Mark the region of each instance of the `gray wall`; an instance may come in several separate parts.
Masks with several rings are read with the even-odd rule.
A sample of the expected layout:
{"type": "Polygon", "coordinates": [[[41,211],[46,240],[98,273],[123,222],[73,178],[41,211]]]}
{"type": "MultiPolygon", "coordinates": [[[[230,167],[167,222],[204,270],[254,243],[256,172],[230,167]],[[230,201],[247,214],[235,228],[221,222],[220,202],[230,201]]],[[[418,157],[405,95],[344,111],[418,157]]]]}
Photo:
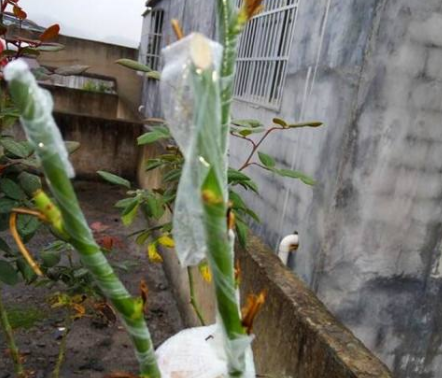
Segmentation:
{"type": "MultiPolygon", "coordinates": [[[[312,189],[299,182],[273,176],[252,167],[249,172],[260,187],[260,195],[247,194],[246,199],[264,221],[253,229],[272,246],[276,246],[281,236],[298,229],[301,239],[301,246],[292,264],[296,273],[308,283],[325,303],[361,340],[387,363],[398,377],[439,377],[442,373],[442,317],[439,303],[442,273],[441,221],[442,201],[442,0],[325,0],[311,1],[301,0],[281,111],[274,112],[235,101],[233,111],[235,118],[258,118],[270,125],[273,117],[278,115],[291,121],[317,119],[325,123],[325,128],[289,131],[273,135],[262,150],[275,156],[280,166],[302,170],[317,179],[318,185],[312,189]]],[[[187,4],[185,16],[179,16],[188,30],[192,27],[204,31],[213,19],[212,1],[174,1],[174,12],[187,4]]],[[[231,140],[231,163],[237,167],[246,155],[246,147],[241,141],[231,140]]]]}

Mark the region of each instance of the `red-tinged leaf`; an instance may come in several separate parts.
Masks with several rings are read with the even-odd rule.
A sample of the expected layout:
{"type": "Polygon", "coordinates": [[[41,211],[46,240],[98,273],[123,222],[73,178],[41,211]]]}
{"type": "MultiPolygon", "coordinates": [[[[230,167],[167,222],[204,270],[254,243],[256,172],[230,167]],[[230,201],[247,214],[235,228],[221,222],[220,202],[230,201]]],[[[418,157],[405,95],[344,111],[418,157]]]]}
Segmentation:
{"type": "Polygon", "coordinates": [[[27,18],[27,13],[22,10],[23,9],[16,5],[14,5],[13,10],[14,15],[20,19],[23,20],[27,18]]]}
{"type": "Polygon", "coordinates": [[[45,42],[55,38],[59,35],[60,30],[60,26],[58,24],[54,24],[46,29],[40,36],[40,41],[45,42]]]}
{"type": "Polygon", "coordinates": [[[93,222],[90,226],[93,232],[98,233],[104,232],[110,228],[111,227],[100,222],[93,222]]]}
{"type": "Polygon", "coordinates": [[[140,295],[142,299],[144,312],[147,312],[147,302],[149,291],[146,281],[144,279],[142,280],[141,281],[139,287],[140,291],[140,295]]]}
{"type": "Polygon", "coordinates": [[[104,235],[97,240],[98,244],[104,249],[108,251],[110,251],[115,247],[119,248],[123,248],[124,245],[121,239],[112,236],[106,235],[104,235]]]}

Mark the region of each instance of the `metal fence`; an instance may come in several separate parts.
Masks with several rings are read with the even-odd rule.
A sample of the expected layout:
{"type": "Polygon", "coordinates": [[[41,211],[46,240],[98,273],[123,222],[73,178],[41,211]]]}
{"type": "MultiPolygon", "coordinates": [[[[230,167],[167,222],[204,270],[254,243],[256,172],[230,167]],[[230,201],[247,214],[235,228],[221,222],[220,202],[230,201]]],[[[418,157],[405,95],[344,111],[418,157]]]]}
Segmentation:
{"type": "MultiPolygon", "coordinates": [[[[247,25],[240,39],[237,64],[237,69],[234,92],[235,98],[248,102],[271,108],[279,108],[281,101],[290,51],[298,12],[299,0],[264,0],[264,10],[253,18],[247,25]]],[[[239,7],[243,0],[238,0],[239,7]]]]}
{"type": "Polygon", "coordinates": [[[164,11],[161,9],[153,9],[148,16],[147,23],[148,21],[147,31],[146,35],[142,39],[142,44],[140,48],[140,54],[141,62],[147,65],[154,70],[158,70],[160,66],[160,61],[161,41],[163,28],[164,18],[164,11]]]}

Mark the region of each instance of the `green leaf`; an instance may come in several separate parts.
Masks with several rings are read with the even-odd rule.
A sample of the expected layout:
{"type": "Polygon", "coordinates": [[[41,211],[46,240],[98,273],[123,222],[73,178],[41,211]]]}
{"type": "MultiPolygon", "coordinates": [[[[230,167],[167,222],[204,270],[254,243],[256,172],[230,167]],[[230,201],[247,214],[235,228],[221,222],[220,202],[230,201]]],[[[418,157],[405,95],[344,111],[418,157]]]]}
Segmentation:
{"type": "Polygon", "coordinates": [[[239,182],[246,181],[250,181],[251,179],[250,177],[239,171],[232,168],[229,168],[228,171],[228,179],[229,183],[233,181],[237,181],[239,182]]]}
{"type": "Polygon", "coordinates": [[[165,209],[164,211],[163,201],[159,198],[154,195],[150,195],[147,199],[147,204],[150,210],[150,214],[157,220],[161,218],[164,213],[165,209]]]}
{"type": "Polygon", "coordinates": [[[114,206],[118,208],[125,208],[132,204],[133,201],[138,201],[138,198],[136,197],[130,197],[118,201],[114,206]]]}
{"type": "Polygon", "coordinates": [[[136,267],[137,267],[138,264],[136,262],[132,261],[124,261],[120,262],[114,262],[113,261],[112,266],[125,272],[129,272],[132,269],[136,267]]]}
{"type": "Polygon", "coordinates": [[[40,55],[40,51],[36,48],[29,47],[25,47],[21,52],[22,54],[32,58],[38,57],[40,55]]]}
{"type": "Polygon", "coordinates": [[[241,211],[248,215],[251,219],[252,218],[255,222],[260,223],[261,221],[257,214],[252,210],[249,208],[245,208],[241,209],[241,211]]]}
{"type": "Polygon", "coordinates": [[[29,173],[24,171],[18,176],[18,180],[20,184],[20,185],[28,196],[31,197],[39,190],[40,190],[42,186],[41,181],[39,176],[32,174],[29,173]]]}
{"type": "Polygon", "coordinates": [[[123,186],[130,189],[131,185],[129,181],[123,178],[111,173],[104,171],[98,171],[97,173],[105,180],[113,184],[123,186]]]}
{"type": "Polygon", "coordinates": [[[151,72],[154,70],[148,66],[137,61],[130,59],[120,59],[115,62],[115,63],[127,68],[137,71],[146,72],[151,72]]]}
{"type": "Polygon", "coordinates": [[[148,132],[138,137],[137,141],[138,145],[143,145],[153,143],[159,140],[164,139],[168,139],[171,137],[168,129],[164,127],[157,127],[152,131],[148,132]]]}
{"type": "Polygon", "coordinates": [[[162,161],[158,159],[151,159],[146,162],[146,163],[145,171],[150,171],[159,167],[164,164],[163,161],[162,161]]]}
{"type": "Polygon", "coordinates": [[[61,260],[61,251],[59,250],[54,250],[50,249],[52,250],[45,250],[40,253],[40,256],[42,261],[42,265],[47,268],[51,268],[57,265],[61,260]]]}
{"type": "Polygon", "coordinates": [[[246,129],[244,130],[239,131],[239,134],[243,136],[243,137],[247,137],[249,135],[253,134],[253,131],[251,130],[246,129]]]}
{"type": "Polygon", "coordinates": [[[41,45],[36,48],[40,51],[47,52],[57,52],[62,50],[66,47],[65,46],[59,43],[45,43],[41,45]]]}
{"type": "Polygon", "coordinates": [[[33,150],[30,146],[28,142],[16,142],[13,138],[7,137],[3,137],[5,138],[0,139],[0,143],[6,151],[12,155],[13,157],[24,158],[32,154],[33,150]]]}
{"type": "Polygon", "coordinates": [[[0,189],[7,197],[12,199],[15,200],[22,200],[26,199],[26,195],[22,188],[13,181],[10,179],[1,178],[3,179],[0,179],[0,189]]]}
{"type": "Polygon", "coordinates": [[[25,238],[32,235],[36,232],[40,225],[41,224],[39,220],[35,217],[28,215],[19,214],[17,221],[17,228],[20,234],[23,238],[25,238]]]}
{"type": "Polygon", "coordinates": [[[275,160],[270,156],[262,152],[258,152],[258,155],[260,160],[263,165],[269,168],[273,168],[276,164],[275,160]]]}
{"type": "Polygon", "coordinates": [[[250,177],[239,171],[229,167],[228,172],[228,183],[233,186],[238,184],[242,186],[244,188],[248,190],[249,189],[255,192],[256,193],[258,193],[258,189],[256,183],[253,182],[250,177]]]}
{"type": "Polygon", "coordinates": [[[18,206],[18,202],[14,200],[7,198],[0,198],[0,214],[9,214],[13,208],[18,206]]]}
{"type": "Polygon", "coordinates": [[[248,226],[244,223],[238,220],[237,219],[236,226],[236,231],[239,243],[242,248],[246,248],[247,244],[248,228],[248,226]]]}
{"type": "Polygon", "coordinates": [[[122,216],[122,221],[125,226],[128,226],[132,224],[137,214],[137,211],[139,207],[139,200],[137,196],[123,211],[122,216]]]}
{"type": "Polygon", "coordinates": [[[284,128],[286,128],[288,125],[286,121],[280,118],[274,118],[273,120],[273,124],[274,123],[283,127],[284,128]]]}
{"type": "Polygon", "coordinates": [[[37,276],[29,265],[24,258],[20,258],[16,263],[19,270],[22,276],[27,283],[32,283],[37,277],[37,276]]]}
{"type": "Polygon", "coordinates": [[[1,238],[0,239],[0,250],[5,251],[3,252],[10,253],[11,251],[11,250],[7,243],[1,238]]]}
{"type": "Polygon", "coordinates": [[[318,121],[311,121],[309,122],[305,122],[301,123],[293,124],[288,125],[288,128],[296,128],[309,127],[313,127],[313,128],[322,126],[323,123],[318,121]]]}
{"type": "Polygon", "coordinates": [[[245,208],[247,207],[240,195],[235,192],[231,190],[229,192],[229,200],[232,201],[233,204],[233,208],[245,208]]]}
{"type": "Polygon", "coordinates": [[[150,236],[151,235],[151,231],[147,230],[138,235],[136,239],[136,243],[141,246],[141,245],[145,245],[144,244],[150,236]]]}
{"type": "Polygon", "coordinates": [[[0,211],[0,231],[5,231],[9,229],[9,212],[5,213],[1,213],[0,211]]]}
{"type": "Polygon", "coordinates": [[[177,181],[180,179],[182,171],[182,169],[175,169],[168,172],[163,176],[163,180],[161,180],[165,183],[176,181],[177,181]]]}
{"type": "Polygon", "coordinates": [[[145,76],[152,79],[156,80],[160,80],[161,79],[161,75],[160,72],[156,71],[152,71],[148,73],[145,76]]]}
{"type": "Polygon", "coordinates": [[[8,262],[4,260],[0,260],[0,281],[1,281],[6,284],[12,286],[18,283],[19,281],[19,277],[16,271],[12,265],[8,262]]]}
{"type": "Polygon", "coordinates": [[[281,176],[288,177],[301,180],[305,184],[313,186],[317,182],[313,179],[301,172],[292,170],[284,169],[275,169],[273,171],[281,176]]]}
{"type": "Polygon", "coordinates": [[[264,125],[258,120],[250,119],[240,119],[238,120],[232,120],[232,124],[237,126],[244,127],[256,128],[264,125]]]}
{"type": "Polygon", "coordinates": [[[74,277],[78,279],[78,278],[82,278],[87,276],[89,273],[89,271],[85,268],[81,268],[75,271],[74,272],[74,277]]]}

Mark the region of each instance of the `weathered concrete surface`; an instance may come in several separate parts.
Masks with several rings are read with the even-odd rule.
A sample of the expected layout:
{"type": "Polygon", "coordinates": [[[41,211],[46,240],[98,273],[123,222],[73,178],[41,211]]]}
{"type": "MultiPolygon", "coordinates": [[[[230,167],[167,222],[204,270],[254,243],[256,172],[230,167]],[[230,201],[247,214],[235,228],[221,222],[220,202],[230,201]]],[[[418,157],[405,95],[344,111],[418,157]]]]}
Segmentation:
{"type": "MultiPolygon", "coordinates": [[[[392,378],[390,372],[359,340],[327,311],[325,307],[305,285],[281,264],[280,260],[256,237],[252,237],[247,251],[238,249],[237,253],[242,271],[241,289],[243,300],[249,294],[267,290],[267,299],[256,319],[254,326],[255,339],[253,345],[256,366],[258,375],[277,377],[314,378],[392,378]]],[[[184,323],[188,326],[196,326],[200,325],[189,302],[189,288],[186,270],[181,268],[175,254],[168,249],[162,252],[166,273],[177,301],[184,323]]],[[[197,270],[192,270],[195,281],[195,298],[206,320],[210,325],[215,319],[215,304],[212,286],[203,281],[197,270]]]]}
{"type": "MultiPolygon", "coordinates": [[[[214,39],[215,33],[215,13],[216,1],[174,0],[164,0],[158,1],[154,0],[148,2],[148,6],[157,7],[164,11],[163,31],[161,41],[161,49],[176,41],[176,37],[171,26],[170,19],[178,19],[183,30],[186,35],[192,32],[200,32],[214,39]]],[[[161,116],[161,110],[160,97],[158,94],[159,88],[158,81],[144,78],[142,90],[142,102],[145,107],[144,110],[145,117],[156,117],[161,116]]],[[[141,46],[147,45],[147,30],[149,23],[147,17],[143,20],[141,46]]]]}
{"type": "Polygon", "coordinates": [[[256,237],[252,237],[246,250],[237,250],[240,263],[243,272],[241,289],[243,299],[249,294],[267,290],[267,299],[254,324],[255,339],[253,344],[258,372],[263,375],[309,378],[319,377],[336,378],[352,377],[365,378],[373,377],[382,378],[392,377],[388,370],[348,329],[344,328],[309,289],[281,263],[279,259],[256,237]]]}
{"type": "MultiPolygon", "coordinates": [[[[243,301],[249,294],[267,290],[267,299],[254,324],[255,339],[253,345],[258,374],[273,377],[316,378],[392,378],[390,372],[359,340],[332,315],[305,284],[286,268],[267,246],[257,237],[250,237],[247,250],[236,249],[241,269],[241,293],[243,301]]],[[[178,304],[183,321],[188,326],[199,326],[200,323],[190,302],[188,271],[182,268],[174,251],[170,249],[164,249],[160,251],[163,258],[163,266],[178,304]]],[[[214,323],[216,315],[216,308],[213,285],[205,282],[196,268],[192,268],[195,298],[207,324],[214,323]]],[[[138,172],[140,187],[154,189],[160,187],[162,174],[160,170],[144,172],[145,160],[164,152],[164,146],[160,143],[156,143],[142,151],[138,172]]],[[[170,214],[166,213],[159,222],[164,223],[170,221],[170,214]]]]}
{"type": "Polygon", "coordinates": [[[142,124],[133,122],[80,115],[61,113],[54,114],[57,123],[65,140],[76,141],[80,143],[80,149],[71,156],[71,160],[75,169],[77,178],[92,179],[97,179],[97,170],[104,170],[131,179],[136,179],[136,169],[139,157],[139,152],[136,140],[142,131],[142,124]]]}
{"type": "MultiPolygon", "coordinates": [[[[296,228],[301,234],[301,246],[292,267],[315,291],[333,313],[388,365],[397,377],[438,377],[442,374],[441,337],[440,272],[442,203],[441,94],[442,73],[437,67],[442,64],[442,45],[439,41],[441,1],[333,1],[303,2],[300,11],[283,103],[279,115],[290,120],[319,119],[326,123],[323,129],[281,133],[265,144],[263,150],[276,157],[279,164],[307,172],[319,181],[313,190],[299,183],[277,178],[257,170],[250,171],[260,188],[260,196],[247,195],[249,202],[263,219],[263,223],[253,229],[276,247],[280,237],[296,228]]],[[[273,115],[236,103],[234,116],[268,119],[273,115]]],[[[233,141],[231,153],[236,164],[244,159],[243,146],[233,141]]]]}
{"type": "MultiPolygon", "coordinates": [[[[313,189],[293,180],[280,178],[254,167],[248,171],[260,188],[259,194],[245,194],[247,202],[262,217],[262,224],[252,226],[255,232],[276,249],[281,237],[297,228],[301,237],[300,249],[291,263],[293,269],[318,295],[333,313],[391,368],[395,376],[406,378],[436,378],[442,375],[442,312],[440,299],[442,272],[442,129],[440,125],[442,118],[442,0],[385,0],[301,0],[281,108],[277,112],[238,102],[233,105],[234,118],[258,118],[269,126],[273,117],[278,116],[290,121],[317,119],[324,122],[324,128],[282,132],[271,137],[262,150],[275,157],[279,167],[300,169],[319,181],[313,189]]],[[[180,13],[177,17],[187,30],[192,27],[202,28],[203,20],[213,20],[212,1],[174,1],[174,10],[194,7],[198,12],[180,13]]],[[[232,166],[239,166],[246,158],[247,148],[241,141],[232,140],[230,153],[232,166]]],[[[155,89],[145,85],[143,100],[159,97],[155,89]]],[[[150,115],[161,115],[157,102],[150,115]]],[[[168,1],[162,0],[156,6],[170,6],[168,1]]],[[[213,27],[208,34],[214,35],[213,27]]]]}
{"type": "Polygon", "coordinates": [[[58,67],[74,65],[86,65],[91,66],[87,73],[102,75],[115,78],[117,83],[117,91],[120,98],[133,112],[136,112],[140,103],[141,87],[141,82],[137,73],[114,63],[115,61],[122,58],[127,58],[137,60],[137,50],[121,46],[66,36],[59,36],[57,42],[64,44],[65,49],[56,53],[45,52],[40,55],[38,59],[41,65],[51,67],[58,67]]]}
{"type": "Polygon", "coordinates": [[[58,86],[46,85],[41,85],[50,91],[54,101],[54,111],[58,112],[79,114],[82,115],[88,115],[96,117],[117,118],[118,114],[119,99],[116,94],[100,93],[58,86]]]}

